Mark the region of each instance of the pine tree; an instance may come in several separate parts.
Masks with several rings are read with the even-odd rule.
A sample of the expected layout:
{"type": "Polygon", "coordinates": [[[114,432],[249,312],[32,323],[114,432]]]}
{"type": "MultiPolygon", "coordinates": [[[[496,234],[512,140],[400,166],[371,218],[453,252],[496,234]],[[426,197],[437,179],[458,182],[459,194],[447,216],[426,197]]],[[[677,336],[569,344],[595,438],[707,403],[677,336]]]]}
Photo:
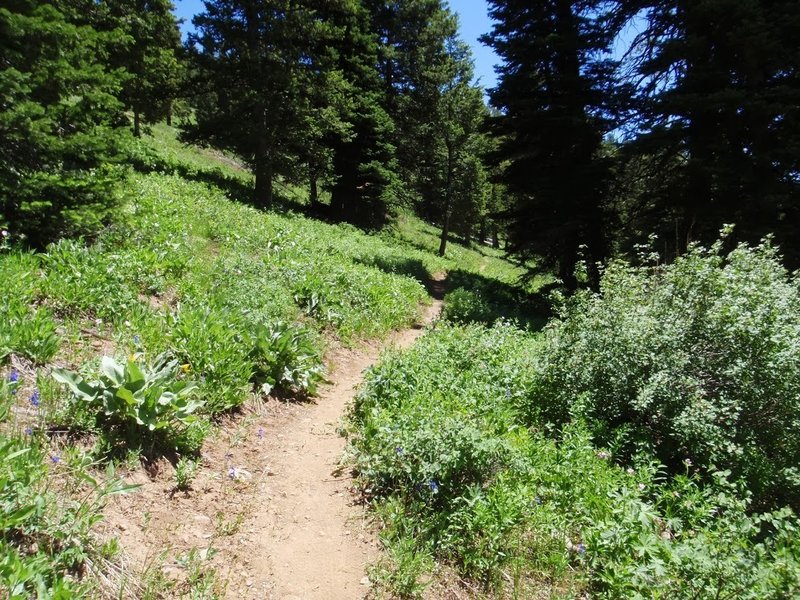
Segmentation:
{"type": "Polygon", "coordinates": [[[611,128],[604,120],[605,92],[611,83],[614,66],[605,59],[614,36],[602,19],[601,2],[577,2],[562,0],[532,3],[519,0],[491,0],[489,13],[497,23],[484,41],[495,49],[504,62],[499,68],[499,85],[490,92],[492,104],[502,113],[491,121],[493,133],[500,141],[494,164],[504,164],[502,180],[516,200],[510,214],[510,250],[521,257],[543,257],[543,266],[555,265],[560,278],[572,289],[577,283],[574,272],[583,245],[591,266],[607,257],[608,247],[604,210],[610,176],[610,166],[600,153],[604,133],[611,128]]]}
{"type": "Polygon", "coordinates": [[[182,49],[180,35],[171,0],[106,0],[112,21],[125,36],[111,57],[112,66],[124,69],[127,74],[122,88],[121,99],[127,108],[133,112],[135,137],[141,136],[141,121],[153,123],[170,115],[172,102],[178,93],[183,76],[183,67],[179,58],[182,49]]]}
{"type": "Polygon", "coordinates": [[[370,16],[360,2],[353,2],[328,12],[328,20],[338,33],[336,40],[332,45],[335,51],[335,58],[330,67],[340,76],[343,83],[339,90],[345,100],[341,104],[340,121],[345,127],[331,130],[327,138],[332,154],[332,194],[331,203],[335,217],[363,226],[374,227],[382,225],[386,218],[387,206],[393,199],[393,191],[397,184],[395,149],[393,143],[394,123],[383,107],[383,90],[376,66],[378,59],[378,38],[371,30],[370,16]]]}
{"type": "Polygon", "coordinates": [[[314,92],[321,80],[319,58],[313,51],[321,23],[316,19],[313,2],[288,0],[214,0],[205,2],[205,12],[192,19],[197,31],[189,37],[189,46],[195,49],[194,59],[199,77],[195,84],[203,92],[197,100],[195,125],[187,125],[185,139],[208,144],[233,151],[253,166],[255,174],[255,203],[265,207],[272,203],[274,178],[277,173],[293,174],[298,170],[297,141],[309,138],[308,121],[315,109],[313,102],[314,92]]]}
{"type": "Polygon", "coordinates": [[[631,49],[631,78],[638,82],[635,107],[638,117],[625,150],[644,183],[631,201],[640,207],[632,226],[644,233],[659,232],[671,254],[683,252],[691,241],[711,241],[724,223],[735,223],[737,237],[754,242],[767,233],[776,233],[793,266],[800,265],[799,161],[800,151],[800,27],[800,4],[791,0],[698,0],[645,0],[623,4],[627,16],[645,27],[631,49]]]}
{"type": "Polygon", "coordinates": [[[110,72],[104,67],[110,40],[89,26],[76,24],[80,16],[69,3],[32,0],[9,0],[0,9],[0,83],[0,224],[15,236],[25,236],[30,244],[38,247],[63,235],[89,234],[110,218],[117,200],[115,186],[122,172],[112,164],[120,161],[125,141],[119,126],[122,122],[122,107],[117,99],[120,89],[119,74],[110,72]]]}

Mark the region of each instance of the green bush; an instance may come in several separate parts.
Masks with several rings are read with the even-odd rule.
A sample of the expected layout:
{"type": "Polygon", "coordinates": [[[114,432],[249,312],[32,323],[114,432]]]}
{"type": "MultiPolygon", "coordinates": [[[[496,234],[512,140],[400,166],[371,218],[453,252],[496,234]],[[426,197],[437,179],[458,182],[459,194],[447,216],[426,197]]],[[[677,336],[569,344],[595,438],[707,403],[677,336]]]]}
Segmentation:
{"type": "Polygon", "coordinates": [[[687,458],[700,467],[731,469],[734,476],[745,481],[758,506],[800,505],[800,438],[796,434],[800,416],[800,296],[797,280],[786,273],[769,242],[754,248],[739,246],[727,255],[721,252],[721,242],[709,249],[696,247],[669,266],[631,267],[619,262],[611,265],[603,276],[600,294],[581,293],[568,303],[561,317],[548,327],[539,376],[530,400],[533,412],[541,411],[551,422],[564,423],[576,415],[588,420],[599,442],[618,446],[630,455],[641,449],[651,450],[675,472],[687,458]]]}
{"type": "Polygon", "coordinates": [[[529,401],[539,382],[542,341],[503,323],[492,328],[439,325],[408,352],[392,354],[371,370],[353,408],[350,453],[364,497],[372,502],[383,527],[381,536],[394,560],[378,571],[378,582],[395,594],[419,595],[430,556],[451,564],[462,574],[493,588],[507,588],[516,597],[687,598],[790,598],[800,593],[800,541],[797,518],[788,510],[760,514],[755,511],[745,486],[728,482],[728,474],[714,471],[705,481],[686,463],[681,474],[670,476],[652,456],[642,452],[629,463],[624,455],[595,444],[587,427],[579,421],[567,422],[557,432],[530,414],[529,401]]]}
{"type": "Polygon", "coordinates": [[[464,324],[474,322],[490,324],[495,320],[496,316],[488,303],[479,295],[463,288],[457,288],[445,295],[442,317],[451,322],[464,324]]]}

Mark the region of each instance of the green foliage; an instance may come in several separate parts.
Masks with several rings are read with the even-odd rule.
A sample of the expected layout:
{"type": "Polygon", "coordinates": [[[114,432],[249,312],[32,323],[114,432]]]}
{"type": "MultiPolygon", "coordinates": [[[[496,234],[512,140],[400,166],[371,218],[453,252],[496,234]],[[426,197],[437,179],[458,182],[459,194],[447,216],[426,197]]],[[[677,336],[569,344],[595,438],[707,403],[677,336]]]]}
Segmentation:
{"type": "Polygon", "coordinates": [[[181,376],[181,367],[177,360],[161,355],[155,359],[151,365],[143,365],[133,356],[126,363],[120,364],[110,357],[103,357],[100,378],[92,382],[87,382],[78,374],[59,368],[53,369],[53,378],[66,385],[77,400],[88,403],[104,424],[125,429],[138,427],[144,432],[179,430],[193,420],[193,413],[202,406],[202,402],[196,399],[196,385],[181,376]]]}
{"type": "Polygon", "coordinates": [[[300,327],[279,322],[258,327],[254,333],[255,347],[252,356],[255,365],[257,381],[262,382],[262,388],[266,394],[274,388],[315,395],[319,383],[324,380],[324,367],[318,348],[318,344],[308,331],[300,327]]]}
{"type": "Polygon", "coordinates": [[[118,129],[122,109],[115,97],[119,83],[119,74],[106,71],[100,62],[107,49],[107,39],[91,27],[77,24],[77,12],[69,2],[40,2],[36,0],[20,0],[0,9],[0,29],[3,39],[0,60],[4,66],[0,76],[0,227],[10,230],[11,237],[39,247],[60,236],[94,232],[109,220],[118,200],[116,186],[122,173],[116,166],[124,146],[122,134],[118,129]]]}
{"type": "Polygon", "coordinates": [[[238,406],[242,403],[250,386],[249,382],[253,374],[253,365],[248,355],[248,349],[238,330],[236,320],[222,312],[206,308],[182,307],[175,317],[170,330],[171,345],[179,358],[190,366],[192,372],[201,377],[200,386],[206,409],[211,414],[228,410],[238,406]]]}
{"type": "Polygon", "coordinates": [[[95,547],[90,530],[101,518],[100,510],[106,496],[131,490],[115,478],[110,470],[106,475],[107,483],[101,484],[88,474],[90,463],[84,459],[77,459],[66,465],[58,455],[48,456],[32,437],[25,441],[0,435],[0,588],[10,600],[22,600],[26,598],[71,598],[87,593],[87,587],[80,580],[88,559],[99,557],[99,549],[95,547]],[[70,500],[63,490],[52,489],[47,480],[52,471],[57,471],[61,481],[71,489],[77,485],[82,487],[82,501],[70,500]]]}
{"type": "Polygon", "coordinates": [[[0,361],[12,352],[26,357],[36,363],[44,364],[54,356],[60,346],[60,339],[56,332],[56,324],[49,309],[35,304],[39,289],[38,273],[39,261],[34,255],[23,253],[13,253],[0,256],[0,279],[5,283],[0,291],[0,361]]]}
{"type": "Polygon", "coordinates": [[[682,469],[682,462],[688,458],[701,468],[726,468],[745,481],[759,506],[800,505],[800,481],[797,470],[800,446],[794,427],[800,417],[800,344],[800,294],[796,280],[786,273],[769,242],[752,249],[742,245],[725,255],[720,241],[709,249],[696,247],[667,267],[628,267],[621,263],[612,264],[602,278],[602,294],[579,293],[567,306],[561,318],[547,329],[547,351],[541,358],[540,375],[531,398],[534,411],[541,410],[553,423],[566,423],[573,414],[587,419],[600,443],[615,444],[629,454],[639,449],[652,449],[673,471],[682,469]]]}
{"type": "Polygon", "coordinates": [[[455,323],[465,324],[474,322],[489,323],[493,322],[494,315],[490,306],[481,296],[471,291],[459,287],[448,293],[444,299],[444,305],[442,313],[442,318],[455,323]]]}
{"type": "Polygon", "coordinates": [[[382,538],[392,558],[376,570],[377,580],[399,596],[412,597],[420,592],[432,556],[452,564],[459,572],[494,589],[504,588],[520,597],[543,595],[564,597],[643,598],[793,597],[800,591],[800,559],[796,517],[788,510],[767,514],[754,513],[747,490],[728,482],[727,473],[717,473],[707,482],[691,469],[671,478],[648,454],[639,454],[632,463],[621,463],[625,456],[595,445],[587,427],[578,421],[563,424],[557,435],[529,409],[539,384],[541,353],[549,347],[544,341],[502,323],[492,328],[439,325],[405,353],[391,355],[371,370],[353,408],[351,453],[365,497],[371,500],[384,527],[382,538]]]}
{"type": "Polygon", "coordinates": [[[195,479],[198,465],[196,460],[185,457],[181,457],[175,466],[175,474],[176,488],[180,491],[188,491],[191,487],[192,483],[195,479]]]}

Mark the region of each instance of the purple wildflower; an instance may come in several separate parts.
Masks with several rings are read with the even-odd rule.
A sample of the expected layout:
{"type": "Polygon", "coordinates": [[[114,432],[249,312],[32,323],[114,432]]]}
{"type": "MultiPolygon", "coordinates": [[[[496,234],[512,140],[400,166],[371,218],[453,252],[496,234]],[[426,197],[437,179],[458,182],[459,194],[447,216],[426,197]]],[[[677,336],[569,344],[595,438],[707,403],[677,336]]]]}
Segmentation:
{"type": "Polygon", "coordinates": [[[30,398],[30,403],[35,407],[39,407],[40,403],[40,393],[38,389],[36,389],[33,393],[30,398]]]}
{"type": "Polygon", "coordinates": [[[398,446],[399,447],[396,447],[395,451],[397,455],[402,455],[404,454],[404,450],[402,447],[398,446]]]}
{"type": "Polygon", "coordinates": [[[25,430],[25,434],[29,436],[31,436],[33,433],[33,431],[31,427],[27,427],[25,430]]]}
{"type": "Polygon", "coordinates": [[[439,485],[438,484],[434,479],[429,482],[429,486],[431,490],[434,494],[438,493],[439,489],[439,485]]]}
{"type": "Polygon", "coordinates": [[[60,461],[60,457],[57,455],[51,455],[51,460],[54,464],[58,464],[60,461]]]}
{"type": "Polygon", "coordinates": [[[583,543],[579,543],[576,547],[577,551],[581,554],[585,554],[586,550],[586,548],[584,544],[583,543]]]}
{"type": "Polygon", "coordinates": [[[264,430],[263,428],[259,428],[257,432],[257,436],[260,438],[263,438],[265,434],[264,430]]]}
{"type": "Polygon", "coordinates": [[[8,380],[11,383],[17,383],[19,379],[19,375],[18,371],[14,368],[9,375],[8,380]]]}

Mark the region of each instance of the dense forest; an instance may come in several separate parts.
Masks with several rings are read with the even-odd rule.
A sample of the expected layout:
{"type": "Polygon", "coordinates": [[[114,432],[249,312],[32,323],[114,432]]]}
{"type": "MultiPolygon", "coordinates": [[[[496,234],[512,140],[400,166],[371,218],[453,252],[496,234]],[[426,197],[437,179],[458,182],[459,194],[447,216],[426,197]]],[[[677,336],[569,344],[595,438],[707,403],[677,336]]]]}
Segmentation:
{"type": "Polygon", "coordinates": [[[0,346],[0,593],[12,598],[216,598],[281,593],[278,562],[260,573],[234,550],[259,558],[269,553],[240,535],[263,504],[293,501],[280,477],[296,468],[283,457],[269,469],[257,463],[266,438],[279,450],[333,384],[336,360],[370,367],[336,430],[346,433],[332,477],[350,477],[338,495],[369,507],[384,554],[357,585],[376,597],[433,597],[790,598],[800,594],[800,437],[800,1],[786,0],[487,0],[491,25],[480,39],[498,56],[496,86],[481,88],[457,15],[445,0],[206,0],[183,38],[171,0],[5,0],[0,7],[0,346]],[[379,358],[358,345],[399,330],[423,337],[379,358]],[[267,503],[251,474],[259,469],[278,483],[267,503]],[[171,535],[187,522],[213,527],[179,540],[171,535]],[[257,585],[234,583],[236,569],[251,569],[257,585]],[[145,500],[109,501],[137,486],[145,500]],[[119,521],[121,513],[143,515],[144,526],[119,521]],[[129,547],[150,552],[129,561],[129,547]],[[117,530],[97,530],[102,517],[117,530]]]}

